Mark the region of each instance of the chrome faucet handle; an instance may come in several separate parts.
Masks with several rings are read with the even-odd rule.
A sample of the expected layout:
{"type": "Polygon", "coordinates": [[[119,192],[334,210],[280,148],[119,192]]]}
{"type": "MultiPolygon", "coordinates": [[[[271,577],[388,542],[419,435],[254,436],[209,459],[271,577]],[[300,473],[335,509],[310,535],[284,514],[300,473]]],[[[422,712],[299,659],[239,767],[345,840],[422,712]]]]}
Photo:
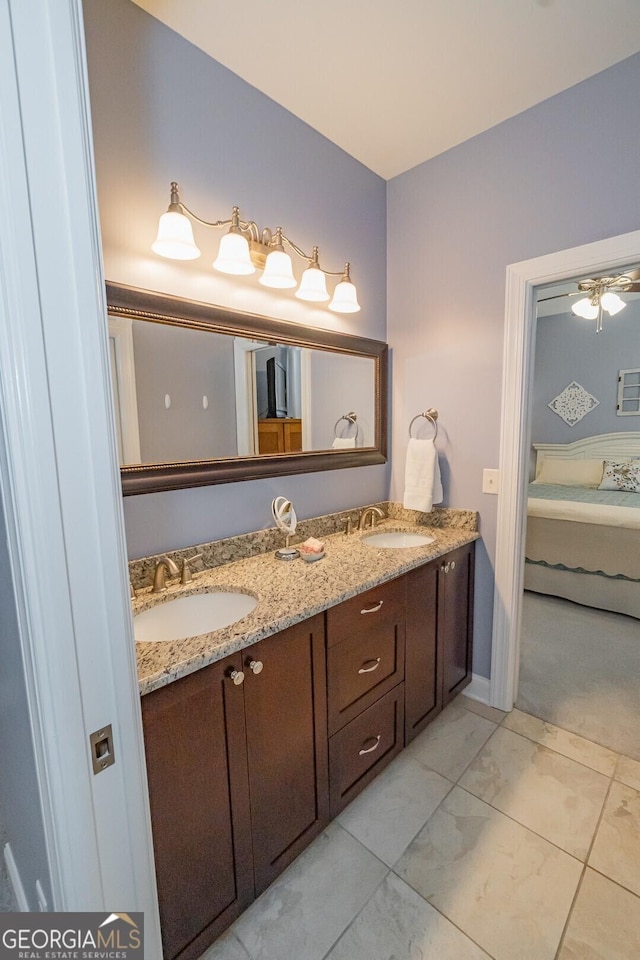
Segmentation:
{"type": "Polygon", "coordinates": [[[190,565],[195,561],[201,559],[203,555],[201,552],[188,558],[184,558],[182,562],[181,577],[181,584],[184,585],[192,581],[194,575],[190,565]]]}
{"type": "Polygon", "coordinates": [[[152,592],[155,593],[163,592],[167,589],[165,579],[165,573],[174,578],[181,575],[176,564],[169,556],[163,556],[157,561],[154,573],[152,592]]]}

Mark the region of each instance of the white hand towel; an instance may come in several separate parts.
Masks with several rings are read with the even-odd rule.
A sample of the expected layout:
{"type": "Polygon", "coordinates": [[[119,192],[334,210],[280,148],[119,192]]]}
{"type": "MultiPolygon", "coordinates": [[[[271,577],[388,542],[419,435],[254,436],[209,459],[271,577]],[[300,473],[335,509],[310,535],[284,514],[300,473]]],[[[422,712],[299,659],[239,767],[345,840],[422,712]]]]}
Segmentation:
{"type": "Polygon", "coordinates": [[[433,440],[410,438],[407,449],[403,506],[407,509],[411,509],[426,513],[430,512],[434,503],[440,503],[443,498],[443,493],[437,451],[433,440]]]}
{"type": "Polygon", "coordinates": [[[356,444],[355,441],[355,437],[351,438],[342,438],[336,437],[333,442],[332,447],[335,448],[354,448],[356,444]]]}

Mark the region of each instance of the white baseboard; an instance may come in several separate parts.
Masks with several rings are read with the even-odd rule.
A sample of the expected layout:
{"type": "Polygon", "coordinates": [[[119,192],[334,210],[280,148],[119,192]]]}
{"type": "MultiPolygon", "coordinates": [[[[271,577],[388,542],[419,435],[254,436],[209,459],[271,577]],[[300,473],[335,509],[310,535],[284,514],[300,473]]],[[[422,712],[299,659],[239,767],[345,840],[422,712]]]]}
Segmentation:
{"type": "Polygon", "coordinates": [[[477,701],[490,705],[490,679],[473,673],[471,682],[463,691],[465,695],[477,701]]]}
{"type": "Polygon", "coordinates": [[[4,858],[9,879],[12,886],[19,912],[30,912],[30,909],[16,863],[9,842],[4,845],[4,858]]]}

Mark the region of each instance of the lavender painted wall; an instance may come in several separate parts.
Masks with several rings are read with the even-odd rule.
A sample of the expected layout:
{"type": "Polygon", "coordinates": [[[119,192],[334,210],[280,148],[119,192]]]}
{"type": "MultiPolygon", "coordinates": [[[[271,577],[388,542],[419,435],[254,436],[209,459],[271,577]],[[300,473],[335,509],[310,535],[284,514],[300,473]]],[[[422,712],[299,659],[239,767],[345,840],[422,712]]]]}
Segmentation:
{"type": "Polygon", "coordinates": [[[540,318],[537,322],[531,429],[532,442],[565,443],[602,433],[640,430],[640,416],[616,416],[618,374],[620,370],[640,366],[640,301],[634,300],[628,303],[626,308],[613,318],[605,316],[603,332],[595,334],[595,321],[586,321],[570,313],[540,318]],[[574,426],[569,426],[548,405],[573,379],[601,402],[574,426]]]}
{"type": "Polygon", "coordinates": [[[480,510],[482,540],[477,567],[475,672],[489,676],[497,497],[481,494],[482,468],[498,466],[506,265],[515,262],[633,230],[640,226],[640,193],[629,187],[637,181],[640,146],[640,125],[628,120],[637,114],[637,94],[640,87],[640,55],[635,56],[388,182],[388,338],[394,353],[392,498],[402,493],[407,424],[413,415],[431,405],[440,410],[439,445],[444,459],[445,504],[480,510]]]}
{"type": "MultiPolygon", "coordinates": [[[[85,0],[84,9],[99,202],[106,277],[110,280],[382,340],[386,339],[386,183],[314,130],[127,0],[85,0]],[[261,287],[255,278],[236,280],[211,270],[220,234],[216,231],[195,230],[204,258],[187,264],[162,260],[150,253],[159,215],[168,203],[169,182],[179,180],[185,202],[206,219],[226,218],[237,203],[243,216],[274,228],[280,224],[305,251],[318,243],[322,265],[336,271],[350,258],[363,312],[344,318],[261,287]]],[[[389,472],[385,465],[348,471],[228,485],[124,499],[129,556],[135,557],[271,525],[269,506],[275,491],[294,498],[300,518],[386,498],[389,472]]]]}

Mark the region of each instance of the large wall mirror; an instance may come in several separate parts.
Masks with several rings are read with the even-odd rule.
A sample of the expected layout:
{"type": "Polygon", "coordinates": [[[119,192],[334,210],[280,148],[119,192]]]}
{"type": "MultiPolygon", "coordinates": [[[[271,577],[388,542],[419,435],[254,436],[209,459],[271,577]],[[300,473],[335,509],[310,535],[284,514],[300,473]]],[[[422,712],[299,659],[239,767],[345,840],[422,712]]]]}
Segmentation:
{"type": "Polygon", "coordinates": [[[107,299],[112,376],[123,492],[129,495],[225,482],[382,463],[386,461],[387,407],[387,346],[382,342],[244,313],[107,282],[107,299]]]}

